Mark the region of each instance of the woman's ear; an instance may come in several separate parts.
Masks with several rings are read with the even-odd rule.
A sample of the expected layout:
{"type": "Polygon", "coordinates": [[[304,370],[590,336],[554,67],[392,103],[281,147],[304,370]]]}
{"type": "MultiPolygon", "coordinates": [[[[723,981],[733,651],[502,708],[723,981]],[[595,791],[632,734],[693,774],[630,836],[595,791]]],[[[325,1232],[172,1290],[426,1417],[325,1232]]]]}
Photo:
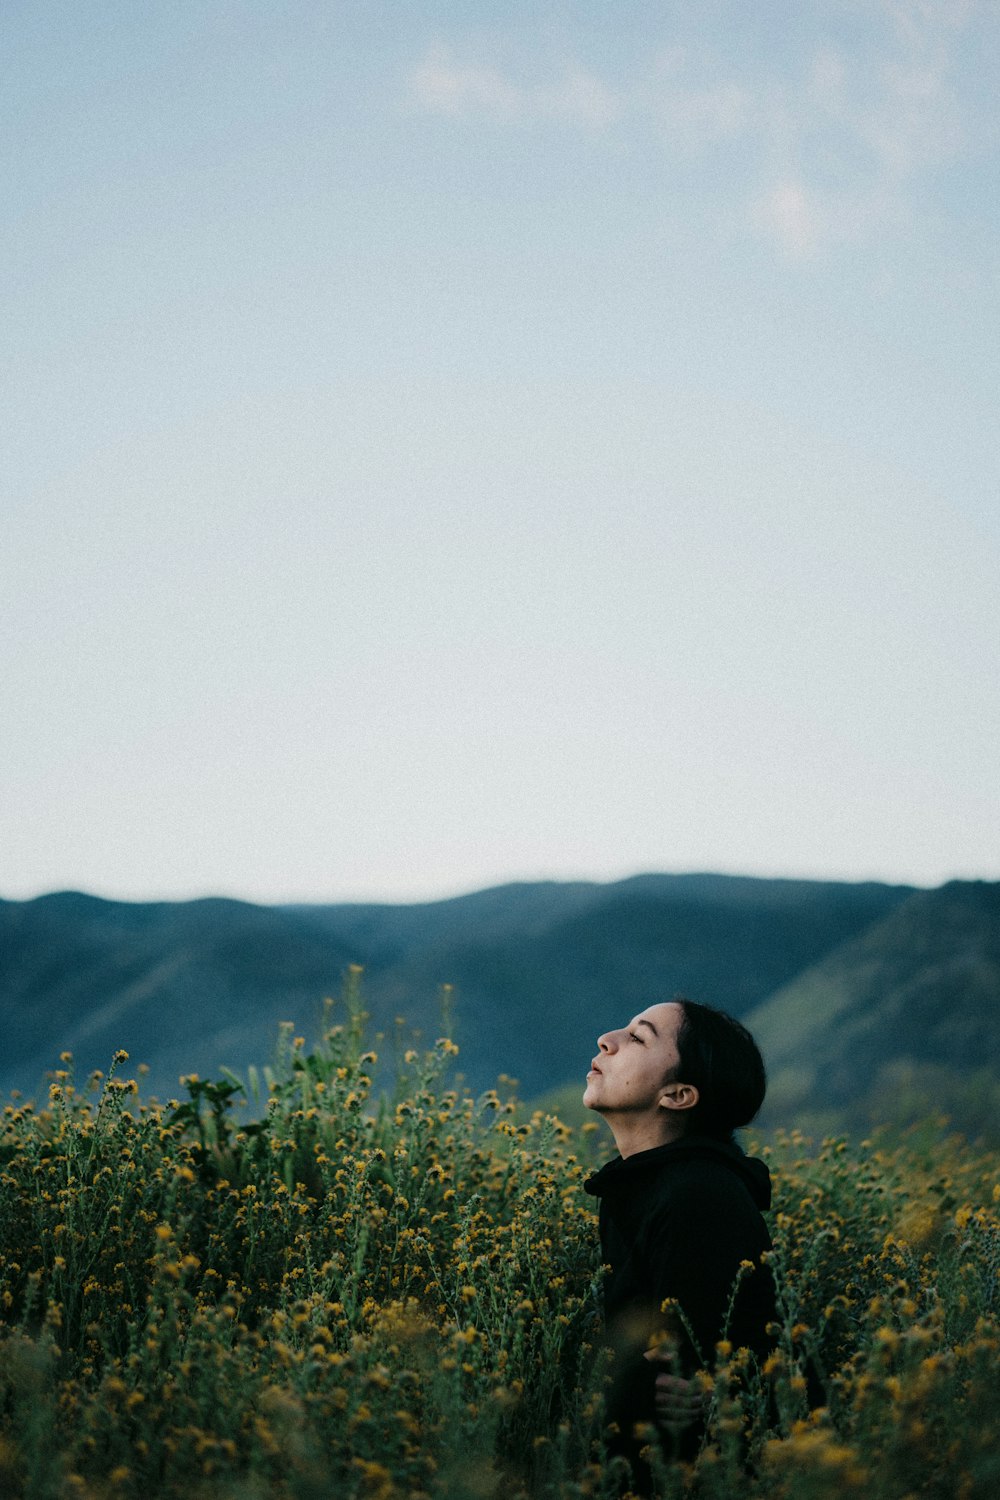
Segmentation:
{"type": "Polygon", "coordinates": [[[699,1101],[699,1090],[693,1085],[680,1082],[665,1085],[658,1102],[659,1106],[671,1110],[685,1110],[692,1109],[699,1101]]]}

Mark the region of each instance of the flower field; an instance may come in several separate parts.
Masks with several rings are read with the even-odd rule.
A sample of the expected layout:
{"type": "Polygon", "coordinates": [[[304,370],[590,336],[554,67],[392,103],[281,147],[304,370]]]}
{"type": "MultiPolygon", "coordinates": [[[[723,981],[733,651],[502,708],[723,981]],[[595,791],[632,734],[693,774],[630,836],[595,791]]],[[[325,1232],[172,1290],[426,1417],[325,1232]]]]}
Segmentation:
{"type": "MultiPolygon", "coordinates": [[[[623,1478],[602,1453],[599,1263],[592,1203],[582,1190],[604,1132],[573,1132],[495,1092],[475,1099],[448,1084],[452,1043],[400,1052],[386,1084],[377,1075],[353,974],[338,1024],[311,1054],[289,1032],[260,1119],[242,1119],[237,1082],[187,1080],[184,1103],[142,1104],[121,1053],[110,1076],[75,1083],[67,1057],[43,1108],[9,1102],[0,1129],[0,1495],[9,1500],[236,1497],[259,1500],[410,1496],[620,1496],[623,1478]]],[[[1000,1160],[928,1127],[896,1144],[780,1139],[759,1146],[775,1177],[774,1263],[781,1303],[777,1345],[760,1382],[740,1380],[740,1353],[720,1346],[708,1441],[695,1465],[662,1473],[663,1494],[721,1500],[746,1497],[994,1500],[1000,1493],[1000,1160]]]]}

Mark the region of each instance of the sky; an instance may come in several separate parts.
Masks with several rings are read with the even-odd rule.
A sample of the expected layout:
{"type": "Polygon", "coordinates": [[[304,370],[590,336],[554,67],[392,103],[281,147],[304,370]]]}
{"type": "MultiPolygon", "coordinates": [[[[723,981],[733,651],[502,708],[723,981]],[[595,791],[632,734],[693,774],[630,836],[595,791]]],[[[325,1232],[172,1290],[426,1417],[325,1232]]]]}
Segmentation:
{"type": "Polygon", "coordinates": [[[222,894],[263,901],[427,900],[516,879],[612,879],[644,871],[703,871],[916,883],[1000,876],[998,297],[1000,6],[961,0],[756,0],[529,0],[161,0],[5,1],[0,17],[5,442],[0,447],[0,897],[17,900],[65,888],[136,901],[222,894]]]}

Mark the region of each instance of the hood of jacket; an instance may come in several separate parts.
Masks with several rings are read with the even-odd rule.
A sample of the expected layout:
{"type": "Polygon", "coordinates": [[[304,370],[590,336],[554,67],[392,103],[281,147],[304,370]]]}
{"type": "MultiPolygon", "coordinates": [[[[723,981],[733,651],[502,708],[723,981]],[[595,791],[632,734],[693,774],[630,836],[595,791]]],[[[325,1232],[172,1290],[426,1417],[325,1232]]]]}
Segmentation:
{"type": "Polygon", "coordinates": [[[692,1136],[625,1157],[617,1156],[584,1182],[586,1192],[599,1198],[617,1191],[634,1189],[645,1176],[658,1175],[676,1164],[701,1161],[724,1165],[743,1180],[756,1206],[761,1210],[769,1209],[771,1201],[771,1183],[768,1168],[760,1159],[747,1156],[735,1141],[722,1141],[706,1136],[692,1136]]]}

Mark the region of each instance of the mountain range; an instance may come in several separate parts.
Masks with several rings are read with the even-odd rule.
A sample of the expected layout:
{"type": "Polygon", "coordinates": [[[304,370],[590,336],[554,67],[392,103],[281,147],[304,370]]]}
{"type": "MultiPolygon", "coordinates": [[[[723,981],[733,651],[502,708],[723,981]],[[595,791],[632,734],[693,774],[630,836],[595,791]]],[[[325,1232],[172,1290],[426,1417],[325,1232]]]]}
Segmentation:
{"type": "Polygon", "coordinates": [[[852,1111],[891,1117],[921,1105],[979,1116],[989,1125],[1000,1011],[1000,885],[956,881],[934,892],[881,884],[758,879],[717,875],[646,875],[611,884],[542,882],[509,885],[432,903],[265,906],[225,899],[127,904],[67,891],[23,902],[0,901],[0,1092],[36,1092],[63,1050],[72,1051],[79,1074],[106,1067],[118,1047],[149,1066],[146,1092],[175,1097],[180,1076],[268,1062],[283,1020],[311,1040],[318,1034],[324,997],[338,995],[348,965],[362,965],[371,1026],[391,1048],[398,1020],[428,1041],[442,1033],[440,987],[453,985],[453,1015],[446,1027],[461,1048],[459,1067],[474,1091],[493,1085],[499,1073],[514,1075],[527,1099],[582,1080],[597,1034],[653,1002],[679,993],[720,1006],[747,1020],[762,1043],[772,1079],[770,1117],[833,1124],[852,1111]]]}

